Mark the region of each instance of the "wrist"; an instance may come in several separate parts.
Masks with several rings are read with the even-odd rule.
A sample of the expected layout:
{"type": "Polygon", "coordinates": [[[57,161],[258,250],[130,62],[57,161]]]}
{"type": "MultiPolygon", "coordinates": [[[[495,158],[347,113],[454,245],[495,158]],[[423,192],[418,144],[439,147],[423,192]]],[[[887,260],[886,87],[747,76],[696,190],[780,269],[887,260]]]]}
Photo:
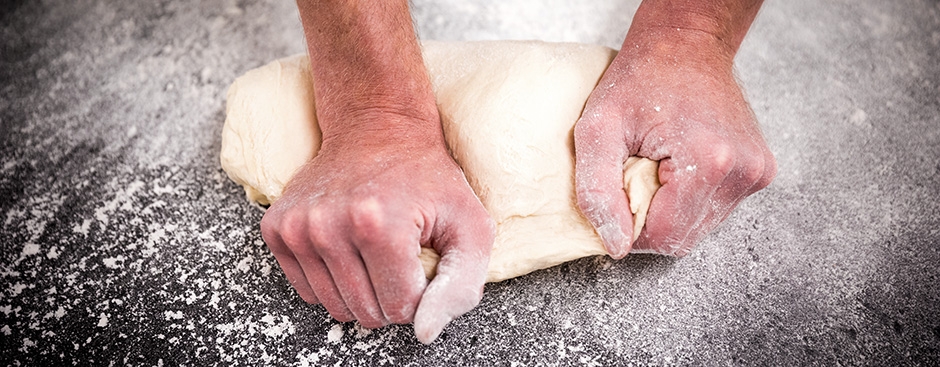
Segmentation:
{"type": "Polygon", "coordinates": [[[321,103],[321,97],[316,98],[317,119],[324,139],[329,139],[336,135],[347,135],[357,133],[396,136],[401,135],[441,135],[441,126],[439,114],[433,94],[429,90],[425,93],[415,93],[381,94],[377,93],[363,94],[340,88],[333,95],[343,103],[321,103]]]}
{"type": "Polygon", "coordinates": [[[689,71],[684,69],[717,71],[724,73],[731,73],[733,66],[733,56],[722,42],[712,35],[701,31],[681,28],[656,28],[647,28],[629,33],[625,39],[620,54],[625,58],[632,59],[631,65],[638,66],[644,64],[660,67],[668,67],[678,72],[683,71],[689,71]]]}
{"type": "Polygon", "coordinates": [[[343,116],[343,123],[329,124],[321,124],[322,144],[322,149],[354,150],[359,152],[398,150],[405,152],[415,152],[423,149],[436,148],[446,149],[441,124],[435,109],[433,118],[417,117],[398,111],[377,108],[373,108],[354,110],[343,116]]]}
{"type": "Polygon", "coordinates": [[[636,50],[649,56],[662,58],[666,57],[705,63],[730,69],[735,55],[763,0],[714,0],[710,1],[690,0],[645,0],[637,11],[622,47],[622,51],[636,50]]]}
{"type": "Polygon", "coordinates": [[[297,0],[308,45],[318,121],[325,140],[340,136],[374,135],[378,138],[416,135],[429,137],[441,134],[438,112],[430,81],[422,59],[421,50],[413,30],[406,0],[394,0],[363,3],[355,0],[325,1],[297,0]]]}

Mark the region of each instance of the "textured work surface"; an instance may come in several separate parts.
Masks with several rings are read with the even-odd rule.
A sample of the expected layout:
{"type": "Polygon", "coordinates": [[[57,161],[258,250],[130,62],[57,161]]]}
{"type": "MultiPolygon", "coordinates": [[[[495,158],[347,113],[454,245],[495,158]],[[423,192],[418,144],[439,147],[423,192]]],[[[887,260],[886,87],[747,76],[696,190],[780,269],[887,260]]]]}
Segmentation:
{"type": "MultiPolygon", "coordinates": [[[[393,365],[590,364],[908,365],[937,363],[940,358],[940,105],[940,7],[936,1],[773,1],[766,4],[737,58],[739,74],[778,161],[781,173],[770,187],[745,201],[720,228],[683,259],[636,255],[624,260],[586,259],[487,287],[481,306],[453,323],[433,346],[418,345],[408,325],[370,331],[332,321],[322,307],[306,305],[296,297],[259,237],[261,212],[245,203],[241,189],[227,179],[217,163],[226,86],[238,75],[269,60],[302,51],[304,44],[293,1],[262,1],[43,2],[9,1],[0,6],[0,325],[0,365],[69,365],[393,365]]],[[[549,6],[499,1],[425,1],[416,1],[414,13],[422,38],[451,40],[515,38],[589,42],[618,47],[637,3],[558,1],[549,6]]]]}

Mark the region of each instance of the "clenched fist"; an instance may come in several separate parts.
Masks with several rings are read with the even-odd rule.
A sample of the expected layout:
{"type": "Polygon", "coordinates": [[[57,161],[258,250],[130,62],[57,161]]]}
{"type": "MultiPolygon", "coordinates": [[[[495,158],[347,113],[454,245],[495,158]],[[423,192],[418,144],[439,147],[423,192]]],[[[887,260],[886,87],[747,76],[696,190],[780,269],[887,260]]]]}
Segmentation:
{"type": "Polygon", "coordinates": [[[724,41],[712,34],[692,29],[644,27],[642,21],[629,32],[623,47],[593,92],[575,129],[576,155],[576,183],[579,207],[600,234],[609,253],[617,259],[624,256],[632,249],[678,256],[686,255],[693,246],[730,214],[734,207],[747,196],[767,186],[776,175],[776,163],[763,138],[753,114],[733,75],[732,66],[733,51],[724,41]],[[628,156],[638,156],[660,161],[659,176],[662,186],[653,198],[644,229],[635,243],[631,244],[633,221],[622,187],[622,167],[628,156]]]}
{"type": "Polygon", "coordinates": [[[285,189],[283,196],[266,212],[261,224],[263,237],[291,283],[305,301],[321,304],[339,321],[357,320],[366,328],[377,328],[392,323],[414,323],[419,340],[428,342],[436,338],[447,322],[473,308],[480,300],[494,234],[494,225],[453,159],[446,153],[442,141],[435,144],[410,144],[375,140],[351,142],[359,137],[346,136],[324,142],[318,155],[300,169],[285,189]],[[429,285],[418,257],[421,246],[432,247],[442,256],[436,275],[429,285]]]}

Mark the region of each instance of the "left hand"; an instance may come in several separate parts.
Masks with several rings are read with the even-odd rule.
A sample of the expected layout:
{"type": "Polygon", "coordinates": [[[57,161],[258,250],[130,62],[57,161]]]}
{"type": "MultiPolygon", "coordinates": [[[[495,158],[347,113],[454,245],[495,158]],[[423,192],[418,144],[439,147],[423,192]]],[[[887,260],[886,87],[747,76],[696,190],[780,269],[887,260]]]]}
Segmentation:
{"type": "MultiPolygon", "coordinates": [[[[448,154],[441,134],[424,140],[415,136],[401,136],[392,131],[358,130],[325,139],[318,155],[301,167],[285,188],[283,196],[269,208],[261,223],[263,237],[292,285],[303,299],[310,303],[321,303],[334,318],[343,322],[357,320],[365,328],[377,328],[393,323],[402,324],[414,322],[416,335],[421,342],[430,343],[440,334],[447,323],[476,306],[481,299],[495,226],[454,160],[448,154]],[[429,283],[418,257],[421,247],[431,247],[441,255],[436,277],[429,283]]],[[[353,113],[346,126],[359,126],[378,123],[361,121],[408,119],[393,114],[367,115],[353,113]]],[[[410,121],[414,127],[421,122],[410,121]]]]}
{"type": "Polygon", "coordinates": [[[776,174],[776,163],[759,129],[756,119],[733,75],[731,57],[721,53],[720,40],[704,33],[691,43],[687,33],[682,40],[665,37],[660,33],[628,34],[628,39],[588,100],[582,115],[575,128],[576,158],[576,184],[579,207],[598,232],[612,258],[622,258],[633,248],[681,257],[726,218],[741,200],[768,185],[776,174]],[[635,244],[631,244],[633,220],[623,188],[622,165],[629,156],[638,156],[660,161],[659,176],[662,185],[653,198],[645,226],[635,244]]]}

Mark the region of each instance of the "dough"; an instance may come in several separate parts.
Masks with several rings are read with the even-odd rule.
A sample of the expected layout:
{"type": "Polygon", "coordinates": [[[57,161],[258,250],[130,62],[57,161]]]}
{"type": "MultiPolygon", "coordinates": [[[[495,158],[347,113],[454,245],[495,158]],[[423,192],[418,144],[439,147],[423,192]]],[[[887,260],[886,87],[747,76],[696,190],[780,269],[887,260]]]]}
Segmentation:
{"type": "MultiPolygon", "coordinates": [[[[455,43],[423,42],[423,51],[438,103],[446,141],[453,156],[464,172],[471,186],[498,225],[486,281],[500,281],[582,257],[607,254],[600,239],[577,208],[574,186],[574,154],[573,127],[580,115],[586,100],[617,52],[606,47],[566,43],[500,41],[455,43]]],[[[315,116],[313,87],[306,55],[297,55],[271,62],[238,78],[228,90],[226,119],[222,139],[221,164],[231,179],[243,186],[249,201],[266,204],[276,201],[294,172],[319,151],[320,133],[315,116]]],[[[658,162],[632,157],[625,163],[624,186],[635,215],[635,235],[643,226],[649,204],[659,185],[657,176],[658,162]]],[[[438,258],[434,250],[425,248],[420,255],[428,276],[432,277],[438,258]]]]}

